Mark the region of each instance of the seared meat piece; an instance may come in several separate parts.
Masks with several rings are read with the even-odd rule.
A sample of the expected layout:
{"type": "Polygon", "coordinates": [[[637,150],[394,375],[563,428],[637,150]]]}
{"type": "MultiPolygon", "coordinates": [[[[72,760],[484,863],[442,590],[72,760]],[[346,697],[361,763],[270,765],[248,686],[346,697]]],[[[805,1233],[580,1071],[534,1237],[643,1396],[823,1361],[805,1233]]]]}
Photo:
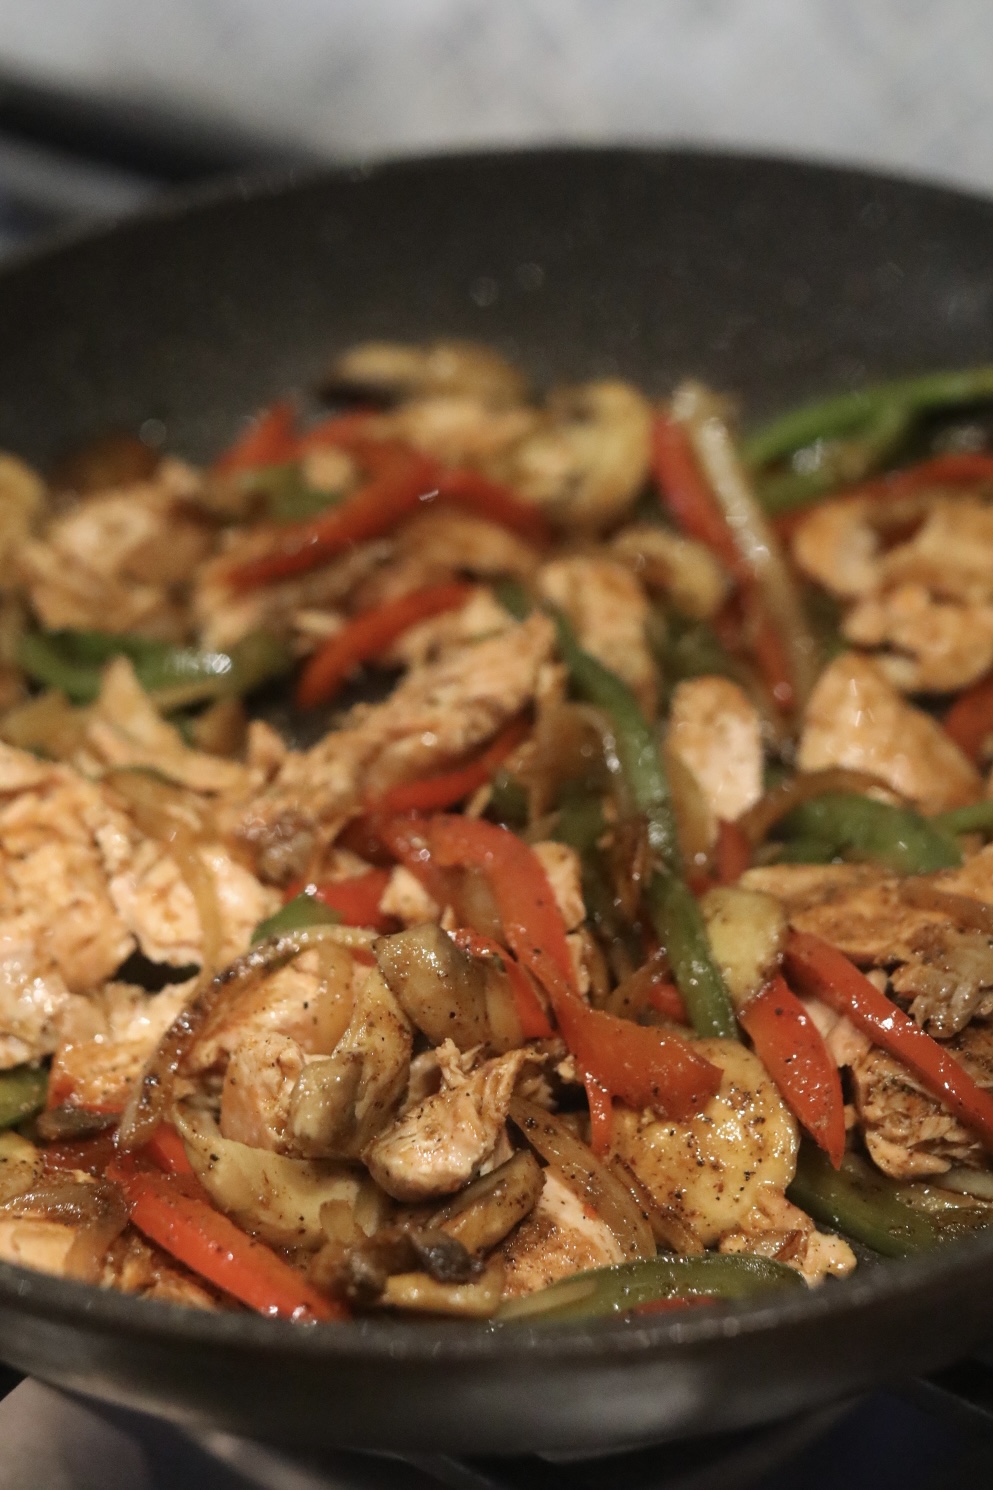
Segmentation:
{"type": "Polygon", "coordinates": [[[761,723],[755,706],[739,686],[728,679],[708,675],[680,682],[673,695],[666,748],[675,753],[695,777],[715,818],[733,821],[757,801],[762,793],[763,753],[761,723]]]}
{"type": "Polygon", "coordinates": [[[575,627],[580,644],[630,685],[649,719],[656,713],[658,681],[656,667],[645,635],[650,613],[647,598],[637,578],[619,561],[596,557],[574,556],[554,560],[542,567],[537,582],[542,595],[566,614],[575,627]]]}
{"type": "Polygon", "coordinates": [[[875,663],[854,653],[844,653],[824,670],[809,700],[798,752],[798,768],[809,772],[836,765],[872,773],[927,812],[936,812],[972,801],[981,796],[981,782],[973,766],[934,719],[907,703],[895,690],[875,663]]]}
{"type": "MultiPolygon", "coordinates": [[[[963,1163],[981,1167],[985,1162],[984,1151],[972,1135],[925,1090],[901,1062],[874,1047],[853,1063],[856,1109],[868,1152],[880,1169],[897,1179],[941,1174],[954,1164],[963,1163]]],[[[974,1022],[948,1042],[945,1048],[957,1057],[981,1087],[993,1088],[993,1031],[987,1023],[974,1022]]]]}
{"type": "Polygon", "coordinates": [[[683,1122],[663,1118],[650,1111],[638,1112],[616,1105],[613,1130],[616,1149],[658,1203],[684,1220],[707,1246],[742,1223],[767,1186],[783,1192],[794,1176],[798,1139],[797,1126],[757,1056],[737,1042],[715,1039],[697,1040],[693,1048],[722,1069],[721,1087],[700,1115],[683,1122]]]}
{"type": "Polygon", "coordinates": [[[450,1040],[437,1049],[442,1081],[441,1090],[407,1111],[368,1148],[363,1156],[373,1178],[387,1193],[400,1200],[413,1201],[454,1193],[467,1183],[493,1155],[504,1133],[510,1101],[520,1070],[534,1056],[526,1049],[519,1049],[485,1062],[473,1070],[471,1055],[462,1056],[450,1040]]]}
{"type": "Polygon", "coordinates": [[[617,1264],[625,1260],[622,1248],[611,1230],[565,1183],[555,1166],[543,1169],[544,1183],[542,1193],[530,1215],[510,1234],[502,1249],[505,1270],[504,1297],[510,1298],[533,1292],[574,1273],[617,1264]]]}

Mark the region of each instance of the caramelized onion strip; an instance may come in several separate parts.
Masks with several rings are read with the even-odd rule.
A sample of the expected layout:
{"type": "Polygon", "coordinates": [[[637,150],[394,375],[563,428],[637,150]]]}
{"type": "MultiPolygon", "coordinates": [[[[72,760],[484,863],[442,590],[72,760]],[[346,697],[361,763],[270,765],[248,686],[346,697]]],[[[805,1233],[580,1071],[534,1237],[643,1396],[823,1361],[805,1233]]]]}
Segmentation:
{"type": "Polygon", "coordinates": [[[929,880],[917,876],[904,879],[900,885],[900,897],[908,903],[923,909],[936,911],[948,915],[960,926],[993,936],[993,906],[967,896],[942,890],[929,880]]]}
{"type": "Polygon", "coordinates": [[[625,1260],[656,1256],[656,1247],[651,1226],[630,1192],[588,1146],[580,1141],[561,1120],[523,1097],[515,1096],[510,1105],[510,1116],[528,1142],[548,1164],[554,1165],[569,1188],[596,1211],[620,1244],[625,1260]]]}
{"type": "Polygon", "coordinates": [[[325,940],[337,940],[335,926],[319,926],[286,933],[262,941],[214,977],[179,1014],[160,1041],[125,1109],[117,1134],[117,1146],[126,1151],[137,1149],[146,1143],[172,1104],[177,1078],[198,1042],[210,1031],[210,1027],[231,1004],[251,991],[262,979],[279,970],[308,947],[325,940]]]}

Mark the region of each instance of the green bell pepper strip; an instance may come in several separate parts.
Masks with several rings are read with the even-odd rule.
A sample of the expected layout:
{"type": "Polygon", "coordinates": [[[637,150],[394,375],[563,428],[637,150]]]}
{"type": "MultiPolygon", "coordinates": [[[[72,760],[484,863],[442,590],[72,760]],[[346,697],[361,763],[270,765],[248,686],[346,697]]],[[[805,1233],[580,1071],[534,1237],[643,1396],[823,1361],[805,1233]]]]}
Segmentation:
{"type": "Polygon", "coordinates": [[[883,406],[873,421],[854,439],[833,441],[820,440],[812,447],[796,452],[793,469],[758,480],[757,485],[762,507],[771,516],[779,516],[810,504],[826,494],[861,481],[895,457],[908,438],[913,422],[912,411],[898,406],[883,406]]]}
{"type": "Polygon", "coordinates": [[[983,833],[993,832],[993,797],[970,805],[937,814],[929,820],[932,827],[941,832],[952,835],[976,832],[983,833]]]}
{"type": "Polygon", "coordinates": [[[894,380],[865,389],[818,400],[788,412],[756,430],[743,443],[744,459],[753,468],[759,468],[821,440],[836,439],[880,424],[881,418],[887,411],[902,410],[915,417],[926,411],[993,399],[993,366],[981,366],[970,369],[938,372],[894,380]]]}
{"type": "Polygon", "coordinates": [[[663,871],[652,876],[647,887],[648,904],[657,934],[667,953],[674,978],[695,1031],[701,1037],[740,1038],[733,1006],[722,975],[713,959],[705,924],[694,896],[680,877],[663,871]]]}
{"type": "Polygon", "coordinates": [[[946,1242],[972,1233],[988,1222],[980,1208],[949,1203],[946,1211],[925,1209],[907,1202],[911,1187],[896,1184],[853,1153],[846,1155],[839,1170],[834,1170],[825,1154],[806,1140],[802,1143],[795,1177],[786,1196],[819,1223],[834,1228],[886,1257],[899,1258],[930,1251],[946,1242]]]}
{"type": "Polygon", "coordinates": [[[796,836],[832,846],[835,855],[845,854],[880,864],[900,874],[927,874],[941,869],[961,866],[962,854],[954,840],[933,823],[911,809],[896,807],[859,794],[838,792],[827,794],[796,806],[778,825],[778,830],[788,839],[796,836]]]}
{"type": "Polygon", "coordinates": [[[790,840],[780,845],[774,862],[778,864],[829,864],[839,856],[834,843],[812,836],[802,836],[790,840]]]}
{"type": "Polygon", "coordinates": [[[495,597],[507,612],[517,621],[525,621],[534,610],[534,603],[526,588],[520,581],[509,578],[504,578],[497,581],[493,588],[495,597]]]}
{"type": "Polygon", "coordinates": [[[783,1264],[754,1254],[708,1254],[689,1257],[662,1256],[595,1270],[568,1277],[534,1293],[507,1302],[496,1315],[499,1321],[530,1319],[552,1323],[622,1315],[643,1305],[670,1298],[709,1298],[727,1300],[747,1299],[779,1289],[801,1292],[806,1286],[798,1273],[783,1264]]]}
{"type": "Polygon", "coordinates": [[[324,491],[306,484],[299,462],[292,461],[258,468],[243,474],[242,481],[245,489],[263,498],[266,517],[273,522],[283,524],[306,520],[339,503],[345,494],[324,491]]]}
{"type": "Polygon", "coordinates": [[[271,937],[317,926],[341,924],[342,918],[340,913],[327,905],[316,896],[301,892],[256,926],[251,939],[252,946],[271,937]]]}
{"type": "Polygon", "coordinates": [[[587,701],[602,709],[610,718],[614,729],[617,760],[634,809],[646,819],[650,845],[667,867],[678,873],[679,850],[671,799],[654,732],[642,712],[632,691],[623,680],[580,646],[571,623],[560,613],[555,613],[559,650],[574,684],[587,701]]]}
{"type": "Polygon", "coordinates": [[[66,630],[25,634],[18,645],[17,662],[34,681],[64,693],[74,704],[92,703],[100,693],[102,668],[115,656],[128,656],[144,690],[161,701],[167,694],[170,707],[247,693],[264,682],[289,670],[294,660],[286,644],[275,635],[262,631],[249,634],[227,652],[197,650],[126,634],[66,630]]]}
{"type": "Polygon", "coordinates": [[[556,613],[560,650],[573,682],[586,699],[606,712],[614,726],[616,755],[633,807],[646,820],[649,843],[662,868],[648,882],[648,901],[656,931],[666,949],[675,980],[698,1035],[738,1038],[738,1029],[730,996],[711,954],[707,934],[699,906],[682,879],[677,834],[670,794],[655,735],[627,684],[581,647],[567,618],[556,613]]]}
{"type": "Polygon", "coordinates": [[[48,1072],[45,1068],[23,1065],[0,1072],[0,1129],[7,1129],[25,1120],[44,1108],[48,1083],[48,1072]]]}

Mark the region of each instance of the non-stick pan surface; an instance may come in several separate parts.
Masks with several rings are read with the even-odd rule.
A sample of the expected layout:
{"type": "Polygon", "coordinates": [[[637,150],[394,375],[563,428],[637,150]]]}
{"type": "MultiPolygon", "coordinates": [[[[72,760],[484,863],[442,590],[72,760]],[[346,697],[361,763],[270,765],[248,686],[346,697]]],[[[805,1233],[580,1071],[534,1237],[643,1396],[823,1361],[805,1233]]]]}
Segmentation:
{"type": "MultiPolygon", "coordinates": [[[[333,351],[358,338],[468,336],[494,343],[519,358],[539,382],[617,372],[661,392],[689,373],[736,392],[748,416],[884,374],[993,360],[993,206],[952,192],[840,170],[743,158],[614,150],[541,152],[397,164],[203,197],[23,263],[0,276],[0,444],[44,463],[80,438],[112,428],[144,428],[196,459],[233,434],[243,415],[288,388],[309,388],[333,351]]],[[[299,1443],[510,1452],[539,1448],[590,1451],[753,1423],[954,1359],[993,1331],[993,1239],[910,1263],[873,1267],[810,1295],[633,1323],[515,1329],[374,1320],[309,1330],[241,1314],[206,1316],[0,1266],[0,1355],[26,1372],[115,1401],[252,1435],[299,1443]]]]}

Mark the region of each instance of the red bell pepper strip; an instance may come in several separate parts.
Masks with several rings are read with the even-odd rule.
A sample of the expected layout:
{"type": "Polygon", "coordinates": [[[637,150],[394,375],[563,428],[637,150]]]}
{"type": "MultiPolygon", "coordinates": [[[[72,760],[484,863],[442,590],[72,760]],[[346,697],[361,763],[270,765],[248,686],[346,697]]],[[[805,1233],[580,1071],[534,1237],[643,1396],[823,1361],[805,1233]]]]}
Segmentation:
{"type": "Polygon", "coordinates": [[[787,942],[785,964],[792,982],[849,1018],[871,1041],[908,1067],[924,1085],[958,1120],[971,1129],[989,1151],[993,1152],[993,1094],[978,1086],[960,1063],[883,994],[840,952],[810,933],[792,932],[787,942]]]}
{"type": "Polygon", "coordinates": [[[486,873],[494,893],[508,946],[546,989],[558,1014],[556,999],[575,997],[575,974],[566,938],[566,929],[544,869],[529,845],[505,828],[480,819],[438,815],[428,825],[430,847],[439,865],[446,867],[474,867],[486,873]]]}
{"type": "Polygon", "coordinates": [[[675,985],[665,980],[653,985],[646,994],[644,1003],[664,1016],[676,1022],[689,1026],[690,1020],[681,994],[675,985]]]}
{"type": "Polygon", "coordinates": [[[140,1152],[147,1157],[160,1169],[169,1174],[192,1175],[194,1172],[188,1158],[185,1146],[178,1132],[171,1124],[162,1122],[140,1152]]]}
{"type": "Polygon", "coordinates": [[[610,1154],[613,1144],[613,1102],[609,1091],[587,1072],[583,1077],[590,1114],[590,1148],[599,1158],[610,1154]]]}
{"type": "Polygon", "coordinates": [[[132,1159],[121,1157],[108,1166],[107,1176],[122,1188],[131,1222],[155,1243],[205,1279],[264,1315],[309,1322],[345,1319],[349,1316],[344,1306],[316,1292],[301,1274],[264,1244],[247,1236],[227,1217],[213,1207],[199,1183],[189,1177],[143,1168],[132,1159]]]}
{"type": "Polygon", "coordinates": [[[246,430],[213,464],[213,474],[225,476],[249,471],[268,465],[279,464],[294,458],[297,448],[294,411],[290,403],[279,401],[261,413],[246,430]]]}
{"type": "Polygon", "coordinates": [[[111,1130],[88,1138],[46,1144],[41,1150],[45,1168],[63,1170],[79,1170],[98,1178],[102,1177],[108,1166],[115,1158],[117,1153],[114,1134],[111,1130]]]}
{"type": "Polygon", "coordinates": [[[723,886],[734,885],[751,864],[752,849],[748,839],[736,823],[721,819],[718,824],[718,831],[714,859],[714,865],[718,883],[723,886]]]}
{"type": "Polygon", "coordinates": [[[947,712],[943,721],[945,731],[971,761],[978,764],[987,741],[993,734],[993,674],[989,674],[962,692],[947,712]]]}
{"type": "Polygon", "coordinates": [[[542,865],[530,847],[506,828],[477,819],[438,815],[429,824],[430,845],[440,866],[477,867],[487,875],[497,904],[508,946],[548,993],[561,1033],[578,1064],[613,1095],[636,1107],[651,1106],[680,1119],[699,1111],[720,1085],[720,1071],[675,1034],[647,1028],[588,1007],[578,995],[564,923],[542,865]]]}
{"type": "Polygon", "coordinates": [[[993,483],[993,454],[981,452],[945,453],[922,461],[915,465],[894,471],[878,479],[845,489],[840,495],[845,499],[896,499],[913,494],[930,486],[972,484],[985,481],[993,483]]]}
{"type": "Polygon", "coordinates": [[[237,589],[249,589],[315,569],[352,544],[386,534],[421,507],[442,502],[482,514],[536,542],[548,537],[544,521],[531,505],[518,499],[512,492],[473,472],[447,469],[411,448],[393,443],[355,439],[344,444],[370,471],[370,479],[350,498],[307,522],[285,528],[272,552],[233,567],[226,578],[237,589]]]}
{"type": "Polygon", "coordinates": [[[697,1053],[688,1041],[673,1032],[638,1024],[588,1007],[575,996],[555,1008],[560,1030],[579,1067],[593,1077],[611,1095],[638,1109],[650,1107],[680,1121],[700,1113],[721,1084],[721,1071],[697,1053]]]}
{"type": "Polygon", "coordinates": [[[308,521],[287,527],[270,553],[232,568],[227,579],[236,589],[249,589],[313,570],[353,544],[388,533],[424,502],[434,499],[437,468],[434,462],[413,452],[387,447],[383,466],[353,496],[308,521]]]}
{"type": "Polygon", "coordinates": [[[469,797],[477,790],[488,783],[496,770],[527,736],[531,725],[523,714],[505,727],[477,757],[460,767],[391,788],[379,798],[367,803],[367,812],[393,815],[411,811],[429,813],[453,806],[469,797]]]}
{"type": "Polygon", "coordinates": [[[813,1020],[779,974],[738,1012],[739,1021],[751,1039],[754,1048],[793,1114],[827,1155],[834,1169],[839,1169],[845,1150],[844,1103],[839,1073],[813,1020]]]}
{"type": "Polygon", "coordinates": [[[340,880],[317,883],[297,882],[286,890],[284,899],[287,903],[301,893],[309,894],[340,914],[342,924],[359,927],[371,927],[383,932],[396,929],[396,919],[379,911],[379,904],[389,882],[390,872],[380,868],[340,880]]]}
{"type": "MultiPolygon", "coordinates": [[[[739,598],[749,621],[751,650],[778,707],[787,711],[793,706],[794,692],[788,653],[772,620],[765,613],[753,575],[738,547],[733,533],[698,464],[689,435],[679,422],[659,414],[653,423],[653,469],[663,502],[682,531],[701,542],[714,553],[741,588],[739,598]]],[[[731,645],[740,644],[740,623],[736,617],[731,645]]]]}
{"type": "Polygon", "coordinates": [[[394,859],[405,867],[416,877],[439,906],[451,903],[455,889],[454,877],[437,864],[433,855],[429,835],[429,819],[412,814],[388,818],[368,818],[369,830],[377,834],[394,859]]]}
{"type": "Polygon", "coordinates": [[[451,934],[455,944],[472,956],[497,959],[505,970],[510,984],[517,1016],[520,1023],[524,1040],[550,1038],[554,1033],[545,1012],[527,974],[513,956],[495,941],[470,928],[458,928],[451,934]]]}
{"type": "Polygon", "coordinates": [[[523,538],[540,547],[546,546],[552,539],[551,529],[545,518],[535,506],[520,499],[508,488],[471,469],[461,468],[442,468],[437,475],[438,503],[450,503],[519,534],[523,538]]]}
{"type": "Polygon", "coordinates": [[[298,683],[295,696],[299,708],[311,708],[333,697],[354,667],[378,656],[398,637],[420,621],[463,606],[473,591],[473,586],[463,582],[452,582],[427,587],[393,600],[355,617],[338,632],[328,638],[306,663],[298,683]]]}
{"type": "Polygon", "coordinates": [[[749,580],[750,575],[721,510],[698,466],[689,437],[680,422],[659,414],[654,421],[652,433],[652,453],[653,471],[663,502],[682,531],[702,543],[718,557],[732,576],[739,580],[749,580]]]}
{"type": "Polygon", "coordinates": [[[331,416],[313,425],[299,436],[295,453],[299,457],[319,449],[338,448],[349,452],[362,442],[369,443],[369,424],[377,417],[376,410],[354,410],[347,414],[331,416]]]}

